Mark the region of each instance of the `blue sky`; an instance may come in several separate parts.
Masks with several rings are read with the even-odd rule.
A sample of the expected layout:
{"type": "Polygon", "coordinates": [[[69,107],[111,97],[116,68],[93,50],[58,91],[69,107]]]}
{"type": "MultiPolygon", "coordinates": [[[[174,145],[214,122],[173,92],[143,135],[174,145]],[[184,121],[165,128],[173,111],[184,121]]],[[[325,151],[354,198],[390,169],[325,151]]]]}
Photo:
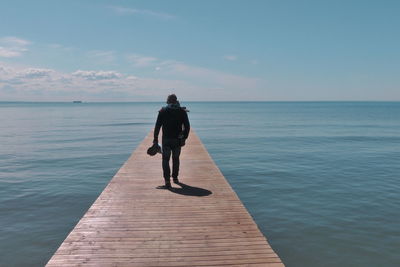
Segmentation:
{"type": "Polygon", "coordinates": [[[168,93],[174,92],[183,100],[271,100],[287,100],[291,101],[318,100],[400,100],[400,1],[291,1],[287,0],[237,1],[117,1],[35,1],[1,0],[0,8],[0,101],[14,100],[37,101],[68,101],[78,99],[89,101],[163,101],[168,93]]]}

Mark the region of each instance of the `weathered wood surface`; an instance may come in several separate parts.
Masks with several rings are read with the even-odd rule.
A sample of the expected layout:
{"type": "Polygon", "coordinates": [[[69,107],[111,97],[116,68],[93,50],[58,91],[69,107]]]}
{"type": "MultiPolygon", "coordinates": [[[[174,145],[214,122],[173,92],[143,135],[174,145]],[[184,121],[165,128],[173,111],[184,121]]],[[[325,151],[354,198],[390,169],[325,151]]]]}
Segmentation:
{"type": "Polygon", "coordinates": [[[174,184],[171,190],[156,188],[163,184],[161,164],[161,155],[151,157],[146,154],[147,148],[152,144],[151,132],[129,158],[48,262],[47,266],[254,266],[283,266],[280,259],[271,248],[253,220],[212,159],[196,134],[192,131],[186,146],[182,148],[180,180],[185,184],[178,185],[174,184]]]}

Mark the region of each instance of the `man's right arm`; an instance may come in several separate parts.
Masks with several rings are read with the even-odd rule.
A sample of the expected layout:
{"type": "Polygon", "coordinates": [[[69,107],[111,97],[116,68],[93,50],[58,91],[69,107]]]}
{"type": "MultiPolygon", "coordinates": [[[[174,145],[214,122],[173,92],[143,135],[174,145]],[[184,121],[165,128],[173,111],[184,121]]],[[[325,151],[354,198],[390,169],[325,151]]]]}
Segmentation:
{"type": "Polygon", "coordinates": [[[153,143],[158,143],[158,137],[160,130],[160,129],[162,125],[162,113],[163,112],[159,111],[157,119],[154,130],[154,136],[153,143]]]}

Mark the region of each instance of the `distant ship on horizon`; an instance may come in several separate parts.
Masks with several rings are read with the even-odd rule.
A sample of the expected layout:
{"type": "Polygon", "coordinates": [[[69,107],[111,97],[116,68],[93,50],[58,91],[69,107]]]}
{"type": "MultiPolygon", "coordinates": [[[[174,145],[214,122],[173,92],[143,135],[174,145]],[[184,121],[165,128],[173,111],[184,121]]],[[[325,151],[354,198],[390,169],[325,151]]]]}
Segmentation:
{"type": "Polygon", "coordinates": [[[81,103],[83,102],[79,100],[75,100],[75,101],[72,102],[74,103],[81,103]]]}

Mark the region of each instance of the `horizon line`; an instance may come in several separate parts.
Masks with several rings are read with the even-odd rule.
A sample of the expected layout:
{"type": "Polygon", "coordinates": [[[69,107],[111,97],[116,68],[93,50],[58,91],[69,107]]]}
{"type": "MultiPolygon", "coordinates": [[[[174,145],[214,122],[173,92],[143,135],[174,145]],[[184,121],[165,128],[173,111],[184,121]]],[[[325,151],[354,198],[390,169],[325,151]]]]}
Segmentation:
{"type": "MultiPolygon", "coordinates": [[[[243,101],[241,100],[191,100],[189,101],[181,101],[179,102],[192,103],[202,103],[206,102],[215,103],[265,103],[267,102],[272,103],[277,102],[275,103],[290,102],[393,102],[400,102],[400,100],[247,100],[243,101]]],[[[165,103],[165,101],[89,101],[79,100],[82,104],[85,103],[165,103]]],[[[77,100],[65,101],[35,101],[23,100],[9,101],[0,101],[0,103],[72,103],[77,100]]]]}

